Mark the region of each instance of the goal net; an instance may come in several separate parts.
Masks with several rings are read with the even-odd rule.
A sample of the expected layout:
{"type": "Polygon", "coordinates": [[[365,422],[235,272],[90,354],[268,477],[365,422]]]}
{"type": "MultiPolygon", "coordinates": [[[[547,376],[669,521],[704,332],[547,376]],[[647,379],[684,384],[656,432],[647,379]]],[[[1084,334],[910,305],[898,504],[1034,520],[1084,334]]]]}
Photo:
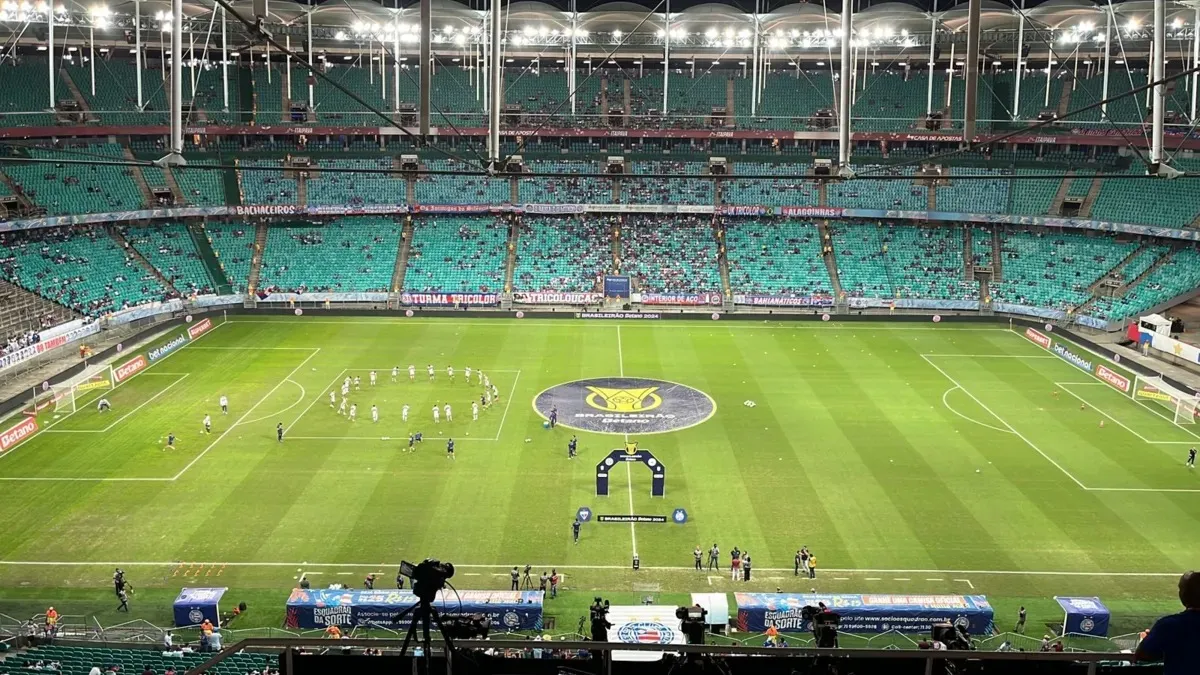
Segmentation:
{"type": "Polygon", "coordinates": [[[35,397],[33,408],[35,413],[48,409],[58,412],[74,413],[89,395],[94,396],[113,388],[113,373],[110,365],[94,365],[62,382],[52,385],[35,397]]]}
{"type": "Polygon", "coordinates": [[[1138,376],[1134,388],[1134,399],[1152,405],[1158,405],[1170,411],[1174,424],[1196,424],[1197,411],[1200,406],[1200,397],[1193,393],[1184,391],[1169,384],[1158,377],[1149,378],[1138,376]]]}

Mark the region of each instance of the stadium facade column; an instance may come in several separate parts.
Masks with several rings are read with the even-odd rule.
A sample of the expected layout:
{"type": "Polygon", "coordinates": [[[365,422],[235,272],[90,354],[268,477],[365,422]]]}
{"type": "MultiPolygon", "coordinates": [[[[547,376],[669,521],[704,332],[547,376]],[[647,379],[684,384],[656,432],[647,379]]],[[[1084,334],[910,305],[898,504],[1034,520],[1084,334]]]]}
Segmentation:
{"type": "Polygon", "coordinates": [[[396,6],[393,18],[393,112],[398,114],[400,101],[399,87],[400,77],[400,29],[399,18],[402,11],[399,5],[399,0],[396,0],[396,6]]]}
{"type": "Polygon", "coordinates": [[[1165,86],[1161,81],[1164,75],[1165,49],[1165,0],[1153,0],[1154,14],[1152,68],[1151,81],[1156,83],[1153,88],[1151,155],[1152,170],[1156,172],[1163,159],[1164,109],[1165,103],[1165,86]]]}
{"type": "Polygon", "coordinates": [[[290,34],[285,35],[285,47],[287,51],[285,58],[286,69],[285,72],[286,90],[290,99],[292,88],[291,57],[291,51],[290,34]]]}
{"type": "MultiPolygon", "coordinates": [[[[1193,39],[1192,68],[1196,68],[1198,63],[1200,63],[1200,2],[1194,8],[1193,39]]],[[[1191,76],[1191,93],[1190,118],[1194,124],[1197,117],[1197,87],[1199,83],[1200,72],[1193,72],[1191,76]]]]}
{"type": "Polygon", "coordinates": [[[182,78],[182,18],[183,4],[182,0],[172,0],[171,18],[172,24],[170,74],[171,86],[170,117],[171,142],[170,153],[171,163],[176,163],[181,157],[183,145],[182,110],[183,85],[182,78]]]}
{"type": "Polygon", "coordinates": [[[141,73],[142,73],[142,58],[143,60],[141,37],[141,0],[134,0],[135,10],[134,32],[135,42],[135,68],[138,74],[136,83],[137,103],[139,113],[143,108],[143,85],[141,73]]]}
{"type": "Polygon", "coordinates": [[[501,88],[501,59],[500,55],[501,35],[501,23],[500,0],[491,0],[490,50],[489,91],[489,141],[488,145],[489,157],[495,169],[500,169],[494,165],[500,161],[500,112],[502,101],[501,88]]]}
{"type": "Polygon", "coordinates": [[[1025,20],[1024,16],[1025,0],[1022,0],[1020,9],[1016,11],[1018,18],[1018,35],[1015,72],[1014,97],[1013,107],[1011,116],[1014,121],[1019,118],[1021,85],[1023,68],[1024,38],[1024,26],[1025,20]]]}
{"type": "Polygon", "coordinates": [[[430,128],[432,61],[431,56],[432,34],[432,21],[431,0],[420,0],[420,49],[419,80],[420,84],[419,99],[419,115],[420,133],[422,137],[427,137],[430,133],[430,128]]]}
{"type": "MultiPolygon", "coordinates": [[[[90,81],[91,95],[95,96],[96,91],[95,84],[95,53],[94,32],[94,23],[93,24],[89,26],[89,53],[90,81]]],[[[92,21],[95,22],[93,17],[92,21]]]]}
{"type": "Polygon", "coordinates": [[[666,0],[666,10],[664,16],[664,67],[663,86],[662,115],[665,119],[668,113],[668,92],[670,65],[669,67],[670,53],[671,29],[671,23],[670,0],[666,0]]]}
{"type": "Polygon", "coordinates": [[[839,174],[845,176],[851,175],[850,160],[851,155],[850,102],[850,78],[852,65],[850,55],[850,48],[853,37],[852,6],[851,0],[843,0],[841,15],[840,68],[838,118],[839,141],[839,174]]]}
{"type": "Polygon", "coordinates": [[[1104,53],[1101,106],[1101,119],[1107,119],[1107,103],[1109,88],[1109,76],[1111,57],[1111,51],[1112,31],[1114,20],[1114,11],[1110,0],[1106,10],[1106,23],[1104,53]]]}
{"type": "MultiPolygon", "coordinates": [[[[753,28],[753,39],[751,59],[752,80],[751,95],[751,118],[757,117],[757,107],[759,95],[760,71],[760,33],[759,10],[759,0],[755,0],[754,12],[752,16],[753,28]]],[[[693,68],[695,59],[693,57],[693,68]]]]}
{"type": "Polygon", "coordinates": [[[571,0],[571,33],[567,58],[567,72],[570,112],[573,118],[576,114],[577,109],[576,92],[576,74],[577,40],[579,17],[576,0],[571,0]]]}
{"type": "Polygon", "coordinates": [[[49,105],[50,109],[54,109],[56,105],[55,96],[55,62],[54,55],[55,51],[54,40],[54,16],[56,9],[54,5],[54,0],[48,0],[46,11],[47,13],[48,37],[48,65],[49,87],[49,105]]]}
{"type": "Polygon", "coordinates": [[[308,87],[308,107],[310,111],[315,108],[314,93],[313,56],[312,17],[314,9],[312,4],[314,0],[309,0],[309,6],[306,15],[307,61],[309,70],[307,79],[308,87]]]}
{"type": "Polygon", "coordinates": [[[968,7],[968,21],[967,52],[965,62],[966,73],[965,84],[965,103],[964,140],[969,143],[973,141],[976,135],[977,97],[979,74],[980,11],[981,0],[969,0],[968,7]]]}
{"type": "MultiPolygon", "coordinates": [[[[221,58],[222,78],[223,112],[229,112],[229,106],[228,55],[227,32],[227,14],[224,7],[220,7],[221,19],[221,58]]],[[[140,73],[139,75],[139,88],[140,86],[140,73]]]]}
{"type": "Polygon", "coordinates": [[[937,0],[932,0],[932,5],[930,15],[931,23],[930,36],[927,91],[927,107],[926,114],[931,115],[933,111],[933,85],[936,68],[935,59],[937,24],[937,16],[936,12],[937,0]]]}

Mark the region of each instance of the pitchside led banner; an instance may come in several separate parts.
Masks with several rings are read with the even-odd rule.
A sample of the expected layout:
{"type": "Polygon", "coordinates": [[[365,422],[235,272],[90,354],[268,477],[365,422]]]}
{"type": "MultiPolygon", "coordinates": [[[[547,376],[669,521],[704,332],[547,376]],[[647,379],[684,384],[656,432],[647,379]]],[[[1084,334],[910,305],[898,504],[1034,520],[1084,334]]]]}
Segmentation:
{"type": "MultiPolygon", "coordinates": [[[[294,589],[287,603],[286,624],[287,628],[314,629],[333,625],[342,626],[377,625],[392,628],[407,628],[411,622],[411,613],[399,622],[394,621],[397,615],[416,604],[417,597],[407,590],[316,590],[294,589]]],[[[481,614],[488,618],[492,629],[501,630],[539,630],[542,626],[543,600],[544,593],[540,591],[467,591],[453,592],[441,591],[433,604],[440,613],[481,614]]]]}
{"type": "Polygon", "coordinates": [[[839,631],[852,633],[881,633],[894,630],[909,633],[929,633],[933,624],[948,622],[965,628],[973,635],[990,634],[993,624],[993,610],[984,596],[871,594],[865,595],[835,594],[795,594],[735,593],[738,629],[744,632],[763,632],[772,624],[781,632],[809,632],[812,624],[803,620],[802,611],[805,606],[817,607],[821,602],[841,617],[839,631]]]}

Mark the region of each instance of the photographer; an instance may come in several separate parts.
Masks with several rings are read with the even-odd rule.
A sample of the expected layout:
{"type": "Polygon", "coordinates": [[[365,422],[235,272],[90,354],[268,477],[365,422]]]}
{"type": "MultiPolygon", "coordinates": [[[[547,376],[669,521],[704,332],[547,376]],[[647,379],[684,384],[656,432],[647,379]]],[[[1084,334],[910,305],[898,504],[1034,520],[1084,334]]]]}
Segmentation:
{"type": "Polygon", "coordinates": [[[510,572],[511,582],[511,590],[515,591],[519,590],[520,574],[518,567],[514,566],[510,572]]]}
{"type": "Polygon", "coordinates": [[[591,632],[591,640],[599,642],[608,641],[607,631],[613,626],[606,618],[609,611],[609,605],[608,601],[604,601],[600,598],[596,597],[593,604],[589,608],[589,612],[591,632]]]}

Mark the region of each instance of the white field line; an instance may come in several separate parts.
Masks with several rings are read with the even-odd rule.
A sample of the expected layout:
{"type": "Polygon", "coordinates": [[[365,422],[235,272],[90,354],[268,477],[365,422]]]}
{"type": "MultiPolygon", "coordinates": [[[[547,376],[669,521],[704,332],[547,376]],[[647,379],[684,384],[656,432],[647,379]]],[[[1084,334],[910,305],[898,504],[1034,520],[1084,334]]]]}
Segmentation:
{"type": "MultiPolygon", "coordinates": [[[[390,378],[391,367],[375,368],[348,368],[343,372],[368,372],[373,370],[379,373],[388,374],[390,378]]],[[[485,373],[517,373],[521,370],[503,369],[494,369],[488,368],[485,373]]],[[[403,368],[400,375],[405,375],[407,371],[403,368]]]]}
{"type": "Polygon", "coordinates": [[[920,355],[923,357],[951,357],[974,358],[1001,358],[1024,359],[1058,359],[1059,357],[1051,355],[1021,355],[999,354],[974,354],[952,353],[929,353],[920,355]]]}
{"type": "MultiPolygon", "coordinates": [[[[141,376],[145,375],[153,368],[189,348],[194,348],[196,342],[214,333],[217,328],[226,325],[227,321],[215,325],[211,329],[158,360],[150,363],[142,371],[115,385],[109,392],[114,391],[141,376]]],[[[39,434],[33,434],[17,445],[5,452],[0,454],[0,460],[11,455],[22,446],[26,445],[28,440],[39,434]]],[[[50,480],[116,481],[131,480],[140,480],[142,479],[122,478],[88,479],[51,479],[50,480]]],[[[72,412],[46,426],[40,431],[44,433],[76,413],[72,412]]],[[[0,481],[19,481],[28,479],[18,478],[0,477],[0,481]]],[[[109,362],[109,367],[120,358],[118,357],[109,362]]],[[[143,479],[147,480],[157,480],[155,479],[143,479]]]]}
{"type": "MultiPolygon", "coordinates": [[[[895,569],[869,568],[820,568],[825,574],[904,574],[909,575],[932,574],[972,576],[1007,576],[1024,577],[1039,576],[1097,578],[1103,577],[1126,578],[1179,578],[1179,571],[1144,572],[1033,570],[895,569]]],[[[0,560],[0,566],[34,567],[78,566],[135,567],[174,566],[182,564],[255,568],[273,568],[280,567],[313,569],[330,568],[398,568],[399,562],[344,563],[278,562],[244,561],[238,562],[167,561],[20,561],[0,560]]],[[[533,563],[532,566],[573,570],[601,570],[630,571],[629,565],[569,565],[549,563],[533,563]]],[[[507,564],[456,564],[455,568],[491,570],[509,570],[512,566],[507,564]]],[[[694,566],[641,566],[643,570],[694,572],[694,566]]],[[[755,568],[765,572],[792,572],[793,567],[773,568],[755,568]]],[[[951,581],[969,581],[966,579],[951,579],[951,581]]]]}
{"type": "Polygon", "coordinates": [[[956,582],[965,583],[973,590],[975,587],[973,583],[968,579],[953,579],[952,581],[956,582]]]}
{"type": "Polygon", "coordinates": [[[326,390],[330,390],[347,371],[344,369],[338,372],[327,387],[321,389],[313,399],[289,425],[285,426],[285,437],[287,437],[287,433],[312,407],[325,394],[326,390]]]}
{"type": "Polygon", "coordinates": [[[1040,448],[992,410],[958,382],[935,363],[927,355],[922,355],[923,359],[930,365],[977,403],[980,407],[986,411],[1045,459],[1058,469],[1081,489],[1088,490],[1086,486],[1040,448]]]}
{"type": "Polygon", "coordinates": [[[238,426],[256,409],[296,373],[301,368],[320,352],[320,348],[316,348],[312,353],[297,365],[285,378],[281,380],[220,435],[176,474],[169,480],[176,481],[183,475],[234,429],[238,426]]]}
{"type": "Polygon", "coordinates": [[[319,348],[313,347],[278,347],[242,346],[213,346],[211,347],[197,347],[196,350],[231,351],[309,351],[319,348]]]}
{"type": "MultiPolygon", "coordinates": [[[[1144,442],[1151,445],[1196,445],[1196,441],[1157,441],[1146,438],[1139,433],[1113,417],[1095,404],[1072,391],[1068,386],[1072,383],[1055,382],[1055,384],[1074,397],[1108,419],[1126,430],[1144,442]]],[[[1099,382],[1095,384],[1104,384],[1099,382]]]]}
{"type": "Polygon", "coordinates": [[[1088,491],[1103,492],[1134,492],[1157,493],[1200,493],[1200,489],[1176,488],[1135,488],[1113,487],[1096,487],[1087,489],[1088,491]]]}
{"type": "MultiPolygon", "coordinates": [[[[102,429],[94,430],[53,430],[48,428],[42,433],[105,433],[153,401],[190,376],[190,373],[184,373],[166,387],[147,399],[137,406],[102,429]]],[[[159,376],[163,373],[157,373],[159,376]]]]}
{"type": "MultiPolygon", "coordinates": [[[[495,436],[492,440],[499,441],[511,404],[513,400],[521,372],[517,369],[507,402],[501,418],[500,424],[495,436]]],[[[511,371],[491,371],[494,372],[513,372],[511,371]]]]}
{"type": "MultiPolygon", "coordinates": [[[[616,328],[617,338],[617,350],[619,369],[619,376],[624,378],[625,374],[623,359],[623,348],[621,328],[621,324],[617,324],[616,328]]],[[[633,500],[633,490],[630,463],[625,461],[627,473],[627,479],[629,510],[629,515],[635,515],[633,500]]],[[[638,554],[636,536],[636,525],[631,520],[630,525],[632,555],[637,558],[638,554]]],[[[629,435],[627,432],[622,435],[627,448],[629,435]]]]}
{"type": "MultiPolygon", "coordinates": [[[[260,422],[272,417],[280,415],[301,404],[307,397],[306,389],[301,384],[289,379],[285,382],[290,382],[300,389],[300,396],[292,404],[281,410],[261,416],[252,420],[248,420],[243,424],[252,424],[260,422]]],[[[286,426],[285,431],[286,434],[286,426]]]]}
{"type": "MultiPolygon", "coordinates": [[[[483,318],[472,321],[443,321],[424,319],[394,319],[382,318],[375,320],[323,320],[306,318],[300,320],[310,324],[353,325],[412,325],[441,326],[476,326],[495,324],[515,325],[537,327],[561,327],[569,321],[539,322],[520,320],[505,321],[494,318],[483,318]]],[[[743,329],[786,328],[816,330],[854,330],[859,322],[834,325],[828,325],[813,321],[783,321],[766,324],[749,322],[720,322],[719,329],[743,329]]],[[[979,327],[881,325],[872,323],[869,327],[861,330],[906,331],[951,331],[974,332],[1001,332],[1012,333],[1011,328],[991,327],[979,327]]],[[[698,316],[695,323],[669,321],[647,322],[643,321],[631,322],[581,321],[569,324],[575,326],[592,326],[610,328],[614,325],[627,327],[638,326],[652,326],[658,328],[696,329],[701,320],[698,316]]],[[[280,324],[288,320],[238,319],[231,318],[225,323],[268,324],[280,324]]],[[[709,320],[707,324],[711,326],[713,322],[709,320]]]]}
{"type": "MultiPolygon", "coordinates": [[[[285,427],[285,439],[298,440],[348,441],[400,441],[407,440],[407,434],[402,434],[400,431],[393,435],[382,434],[374,436],[287,436],[285,427]]],[[[455,437],[455,443],[468,442],[496,442],[495,438],[485,438],[455,437]]],[[[337,471],[340,475],[347,473],[343,471],[337,471]]],[[[357,473],[352,470],[350,473],[357,473]]]]}
{"type": "Polygon", "coordinates": [[[957,385],[950,388],[943,394],[942,399],[943,405],[949,410],[960,417],[966,420],[992,430],[1004,433],[1013,433],[1012,431],[983,422],[970,417],[960,412],[949,404],[947,398],[950,393],[956,390],[962,390],[957,385]]]}

